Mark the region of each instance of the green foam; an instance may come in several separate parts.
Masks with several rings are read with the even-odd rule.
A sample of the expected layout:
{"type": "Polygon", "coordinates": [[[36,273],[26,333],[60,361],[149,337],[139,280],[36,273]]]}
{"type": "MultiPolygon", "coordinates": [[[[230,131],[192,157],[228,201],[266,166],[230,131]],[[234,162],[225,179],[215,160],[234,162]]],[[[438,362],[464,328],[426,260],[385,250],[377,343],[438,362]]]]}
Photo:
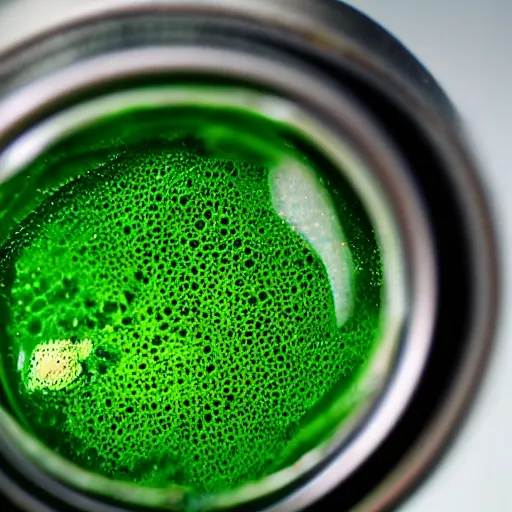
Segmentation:
{"type": "Polygon", "coordinates": [[[10,318],[7,330],[11,343],[8,349],[13,402],[28,427],[50,447],[82,467],[109,477],[158,488],[174,484],[192,487],[200,492],[214,492],[262,477],[279,463],[280,454],[297,433],[306,415],[336,383],[352,378],[368,359],[379,331],[381,272],[374,234],[339,195],[338,212],[352,250],[354,298],[351,316],[339,327],[328,270],[310,242],[275,212],[269,187],[269,168],[215,157],[197,147],[180,142],[155,142],[133,147],[108,165],[89,170],[58,189],[21,223],[1,251],[0,269],[10,318]]]}

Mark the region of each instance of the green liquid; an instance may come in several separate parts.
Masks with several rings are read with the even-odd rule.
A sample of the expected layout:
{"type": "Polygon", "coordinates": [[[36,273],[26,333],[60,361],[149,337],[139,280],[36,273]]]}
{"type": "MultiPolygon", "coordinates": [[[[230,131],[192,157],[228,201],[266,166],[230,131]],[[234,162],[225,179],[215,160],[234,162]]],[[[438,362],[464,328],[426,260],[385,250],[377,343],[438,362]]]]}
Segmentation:
{"type": "Polygon", "coordinates": [[[0,252],[0,279],[3,285],[3,302],[9,313],[7,329],[9,344],[2,347],[13,406],[29,429],[55,451],[84,468],[106,476],[152,487],[184,485],[202,492],[213,492],[257,479],[279,465],[279,456],[300,430],[307,414],[336,383],[353,380],[369,356],[379,332],[381,276],[380,258],[372,229],[354,209],[355,199],[347,192],[336,195],[338,212],[353,259],[350,278],[353,289],[351,313],[340,327],[329,273],[323,260],[308,239],[279,215],[272,200],[268,168],[219,158],[198,146],[178,141],[137,144],[109,164],[90,170],[60,186],[19,224],[0,252]]]}

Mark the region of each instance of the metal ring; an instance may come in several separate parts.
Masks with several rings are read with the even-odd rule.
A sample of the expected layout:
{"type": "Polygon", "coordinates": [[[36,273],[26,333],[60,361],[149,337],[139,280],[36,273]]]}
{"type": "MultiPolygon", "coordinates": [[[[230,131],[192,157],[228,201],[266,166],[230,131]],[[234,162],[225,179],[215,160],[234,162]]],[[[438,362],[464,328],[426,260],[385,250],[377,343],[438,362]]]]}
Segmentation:
{"type": "MultiPolygon", "coordinates": [[[[291,16],[278,16],[291,6],[286,2],[256,2],[258,3],[207,2],[155,2],[149,6],[141,1],[122,6],[107,2],[86,12],[63,11],[62,14],[68,25],[123,15],[148,12],[154,9],[176,13],[185,12],[244,20],[284,33],[299,45],[313,49],[334,69],[344,69],[382,94],[420,130],[443,164],[464,218],[464,226],[471,235],[467,241],[475,291],[472,300],[472,322],[459,368],[442,407],[432,419],[428,432],[421,437],[411,457],[398,466],[380,490],[370,497],[366,507],[371,510],[394,501],[425,469],[439,450],[465,410],[483,369],[488,351],[488,341],[495,322],[497,287],[495,244],[492,227],[471,159],[460,134],[460,127],[451,106],[435,83],[416,61],[395,42],[399,57],[395,59],[379,49],[377,31],[363,43],[361,35],[368,28],[368,20],[357,16],[348,8],[325,7],[306,0],[294,3],[295,12],[285,11],[291,16]],[[353,23],[352,27],[341,19],[345,16],[353,23]]],[[[288,501],[282,502],[283,510],[291,506],[301,507],[313,501],[341,480],[334,463],[325,470],[323,477],[302,488],[288,501]]],[[[297,102],[318,108],[335,127],[341,128],[333,117],[332,105],[310,95],[312,89],[298,87],[299,82],[294,84],[279,82],[273,85],[287,95],[291,94],[297,102]]],[[[352,137],[359,138],[363,133],[372,133],[379,138],[370,123],[352,137]]],[[[153,71],[162,70],[158,63],[148,63],[148,70],[154,65],[153,71]]],[[[247,72],[256,80],[258,73],[252,66],[247,72]]],[[[364,140],[361,149],[366,153],[369,148],[364,140]]],[[[274,69],[278,76],[282,70],[278,64],[274,69]]]]}

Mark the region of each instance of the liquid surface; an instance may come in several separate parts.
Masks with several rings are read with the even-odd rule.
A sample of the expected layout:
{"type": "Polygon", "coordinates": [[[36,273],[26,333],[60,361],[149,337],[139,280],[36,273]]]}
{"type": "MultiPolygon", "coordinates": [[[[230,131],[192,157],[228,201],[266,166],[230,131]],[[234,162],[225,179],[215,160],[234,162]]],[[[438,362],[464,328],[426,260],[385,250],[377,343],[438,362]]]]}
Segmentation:
{"type": "MultiPolygon", "coordinates": [[[[53,449],[83,467],[106,476],[150,486],[187,485],[205,493],[232,487],[266,474],[297,431],[305,414],[342,378],[350,378],[366,360],[379,330],[380,261],[371,230],[362,229],[346,206],[347,239],[328,240],[336,254],[321,248],[322,229],[312,229],[304,215],[295,213],[269,183],[269,169],[220,160],[178,144],[161,144],[131,150],[113,163],[72,180],[50,196],[20,226],[1,251],[0,274],[4,300],[9,310],[9,380],[13,404],[30,429],[53,449]],[[288,205],[284,214],[275,208],[288,205]]],[[[325,206],[315,206],[318,215],[325,214],[325,206]]],[[[287,173],[281,174],[281,182],[290,180],[287,173]]],[[[332,229],[341,236],[340,225],[332,229]]]]}

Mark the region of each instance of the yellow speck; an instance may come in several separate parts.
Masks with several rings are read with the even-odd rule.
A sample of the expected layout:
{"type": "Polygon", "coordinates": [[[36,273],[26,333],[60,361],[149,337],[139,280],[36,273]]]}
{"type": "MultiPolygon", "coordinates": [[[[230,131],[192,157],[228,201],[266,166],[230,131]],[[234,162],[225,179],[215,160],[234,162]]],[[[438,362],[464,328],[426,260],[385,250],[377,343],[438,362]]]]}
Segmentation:
{"type": "Polygon", "coordinates": [[[40,344],[36,347],[31,356],[28,383],[28,388],[32,390],[43,389],[59,390],[65,388],[79,377],[82,371],[82,367],[80,362],[87,358],[92,351],[93,345],[90,340],[86,339],[79,343],[74,344],[69,340],[58,340],[40,344]]]}

